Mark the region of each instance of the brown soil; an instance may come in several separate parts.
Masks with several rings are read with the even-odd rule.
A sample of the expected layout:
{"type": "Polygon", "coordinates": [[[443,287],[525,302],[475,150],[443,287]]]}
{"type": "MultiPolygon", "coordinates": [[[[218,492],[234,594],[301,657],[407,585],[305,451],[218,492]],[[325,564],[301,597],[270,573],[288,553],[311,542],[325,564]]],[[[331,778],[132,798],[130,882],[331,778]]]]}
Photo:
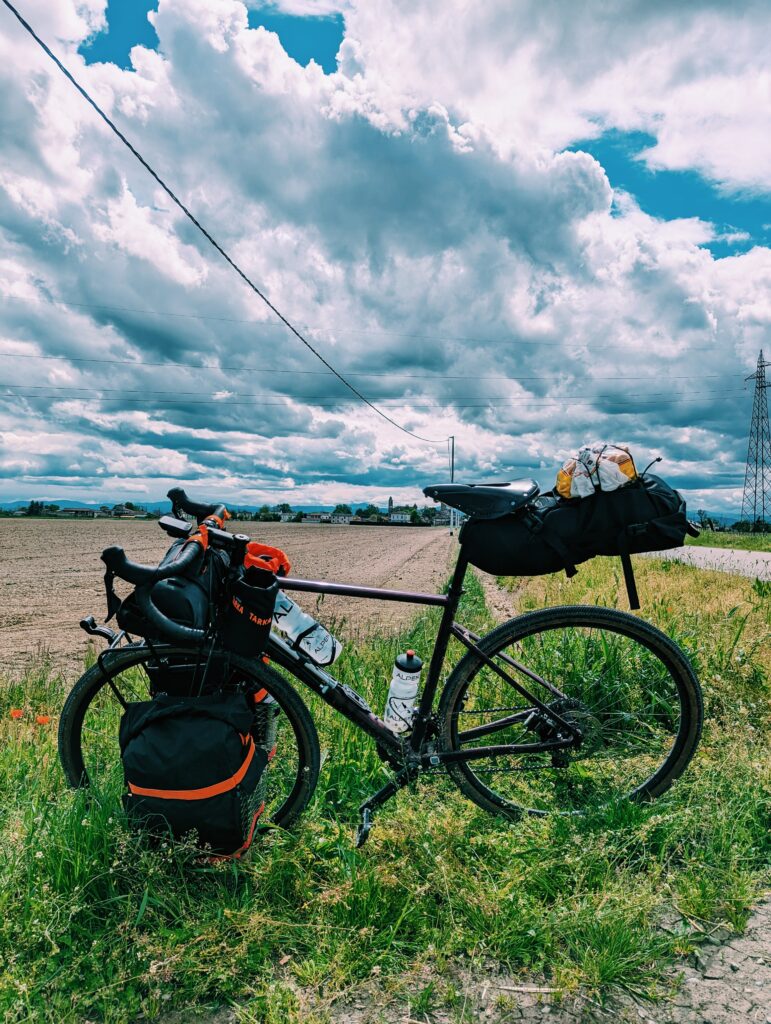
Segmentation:
{"type": "MultiPolygon", "coordinates": [[[[48,651],[55,665],[71,675],[81,668],[89,637],[77,625],[82,617],[93,613],[100,622],[106,613],[100,551],[111,545],[122,545],[131,559],[149,564],[157,562],[170,543],[156,522],[108,520],[76,521],[0,519],[0,672],[20,675],[31,657],[48,651]]],[[[454,544],[445,529],[242,523],[232,525],[233,532],[243,532],[286,551],[292,563],[292,576],[338,581],[371,586],[437,592],[447,577],[454,544]]],[[[391,632],[407,624],[415,614],[416,606],[348,598],[323,598],[323,606],[309,595],[300,597],[300,604],[312,614],[318,603],[318,617],[348,640],[374,631],[391,632]]]]}

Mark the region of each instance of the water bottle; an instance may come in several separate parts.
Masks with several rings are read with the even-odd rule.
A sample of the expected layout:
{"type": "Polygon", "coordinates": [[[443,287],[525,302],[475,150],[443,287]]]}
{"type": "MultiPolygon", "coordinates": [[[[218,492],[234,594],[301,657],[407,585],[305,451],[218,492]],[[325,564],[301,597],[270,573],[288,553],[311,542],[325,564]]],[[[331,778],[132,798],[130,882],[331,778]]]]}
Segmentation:
{"type": "Polygon", "coordinates": [[[412,717],[418,691],[422,666],[422,661],[413,650],[409,650],[397,656],[395,661],[383,718],[385,723],[396,733],[406,732],[412,725],[412,717]]]}
{"type": "Polygon", "coordinates": [[[277,629],[285,634],[295,648],[301,650],[318,666],[330,666],[339,656],[342,650],[342,644],[310,615],[306,613],[289,597],[279,589],[274,610],[273,620],[277,629]]]}

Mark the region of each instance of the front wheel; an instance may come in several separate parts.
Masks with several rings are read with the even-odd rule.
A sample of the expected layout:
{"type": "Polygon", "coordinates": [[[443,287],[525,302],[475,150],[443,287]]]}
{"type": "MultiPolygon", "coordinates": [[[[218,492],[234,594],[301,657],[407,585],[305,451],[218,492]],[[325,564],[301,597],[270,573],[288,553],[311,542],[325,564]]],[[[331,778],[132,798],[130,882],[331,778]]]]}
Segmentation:
{"type": "MultiPolygon", "coordinates": [[[[98,662],[77,681],[64,704],[59,727],[59,756],[69,785],[78,788],[88,787],[97,797],[119,803],[124,784],[118,734],[124,703],[149,700],[159,690],[184,696],[195,695],[201,675],[201,655],[186,649],[158,646],[153,650],[139,644],[104,654],[104,672],[98,662]]],[[[225,688],[239,686],[257,694],[253,732],[256,744],[264,743],[271,760],[264,777],[265,812],[261,820],[288,828],[307,806],[318,780],[320,757],[318,736],[308,709],[296,691],[276,671],[259,659],[248,659],[230,655],[221,669],[216,662],[207,677],[225,688]]]]}
{"type": "Polygon", "coordinates": [[[657,797],[672,785],[693,757],[701,732],[703,710],[700,686],[687,657],[669,638],[649,624],[629,614],[599,607],[567,606],[528,613],[503,624],[482,639],[478,646],[509,679],[516,680],[532,697],[522,693],[471,650],[454,669],[443,690],[439,708],[442,749],[450,752],[512,744],[545,744],[560,739],[560,730],[549,709],[578,729],[581,741],[563,749],[515,754],[494,753],[474,760],[447,763],[448,773],[464,794],[485,810],[513,818],[522,814],[581,813],[625,799],[635,801],[657,797]],[[532,695],[548,707],[546,713],[535,705],[532,695]]]}

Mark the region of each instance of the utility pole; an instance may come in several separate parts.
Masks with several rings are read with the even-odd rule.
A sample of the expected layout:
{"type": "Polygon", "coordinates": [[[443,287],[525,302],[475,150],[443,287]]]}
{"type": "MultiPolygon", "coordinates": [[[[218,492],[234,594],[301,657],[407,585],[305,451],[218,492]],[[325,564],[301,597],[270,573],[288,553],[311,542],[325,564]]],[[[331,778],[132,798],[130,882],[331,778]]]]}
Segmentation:
{"type": "Polygon", "coordinates": [[[755,381],[753,405],[741,515],[741,521],[748,520],[752,531],[765,529],[771,524],[771,440],[766,392],[770,382],[766,382],[765,370],[771,363],[765,360],[762,349],[759,354],[756,372],[744,379],[755,381]]]}
{"type": "MultiPolygon", "coordinates": [[[[449,439],[450,441],[450,464],[451,484],[454,480],[455,445],[455,436],[451,435],[449,439]]],[[[450,535],[453,535],[455,524],[455,509],[451,507],[450,510],[450,535]]]]}

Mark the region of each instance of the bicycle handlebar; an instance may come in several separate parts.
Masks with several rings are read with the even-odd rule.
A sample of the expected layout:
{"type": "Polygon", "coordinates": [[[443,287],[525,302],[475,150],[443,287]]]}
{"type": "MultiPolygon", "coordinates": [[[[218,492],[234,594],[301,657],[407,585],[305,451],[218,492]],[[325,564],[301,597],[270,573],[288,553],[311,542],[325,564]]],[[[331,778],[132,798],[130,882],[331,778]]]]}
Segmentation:
{"type": "Polygon", "coordinates": [[[206,631],[177,623],[170,619],[157,608],[152,600],[149,588],[139,588],[134,593],[134,599],[140,612],[157,631],[162,639],[174,643],[180,643],[184,644],[201,642],[205,639],[206,631]]]}
{"type": "Polygon", "coordinates": [[[210,518],[219,519],[221,524],[227,516],[226,506],[222,504],[209,504],[192,501],[187,496],[183,488],[175,487],[167,491],[167,497],[171,500],[173,508],[196,518],[199,524],[210,518]]]}
{"type": "Polygon", "coordinates": [[[197,541],[192,540],[182,548],[177,558],[163,566],[149,566],[134,562],[128,559],[123,548],[118,546],[108,547],[102,552],[101,559],[110,571],[120,578],[136,586],[140,586],[185,573],[194,566],[196,561],[200,559],[203,549],[197,541]]]}

